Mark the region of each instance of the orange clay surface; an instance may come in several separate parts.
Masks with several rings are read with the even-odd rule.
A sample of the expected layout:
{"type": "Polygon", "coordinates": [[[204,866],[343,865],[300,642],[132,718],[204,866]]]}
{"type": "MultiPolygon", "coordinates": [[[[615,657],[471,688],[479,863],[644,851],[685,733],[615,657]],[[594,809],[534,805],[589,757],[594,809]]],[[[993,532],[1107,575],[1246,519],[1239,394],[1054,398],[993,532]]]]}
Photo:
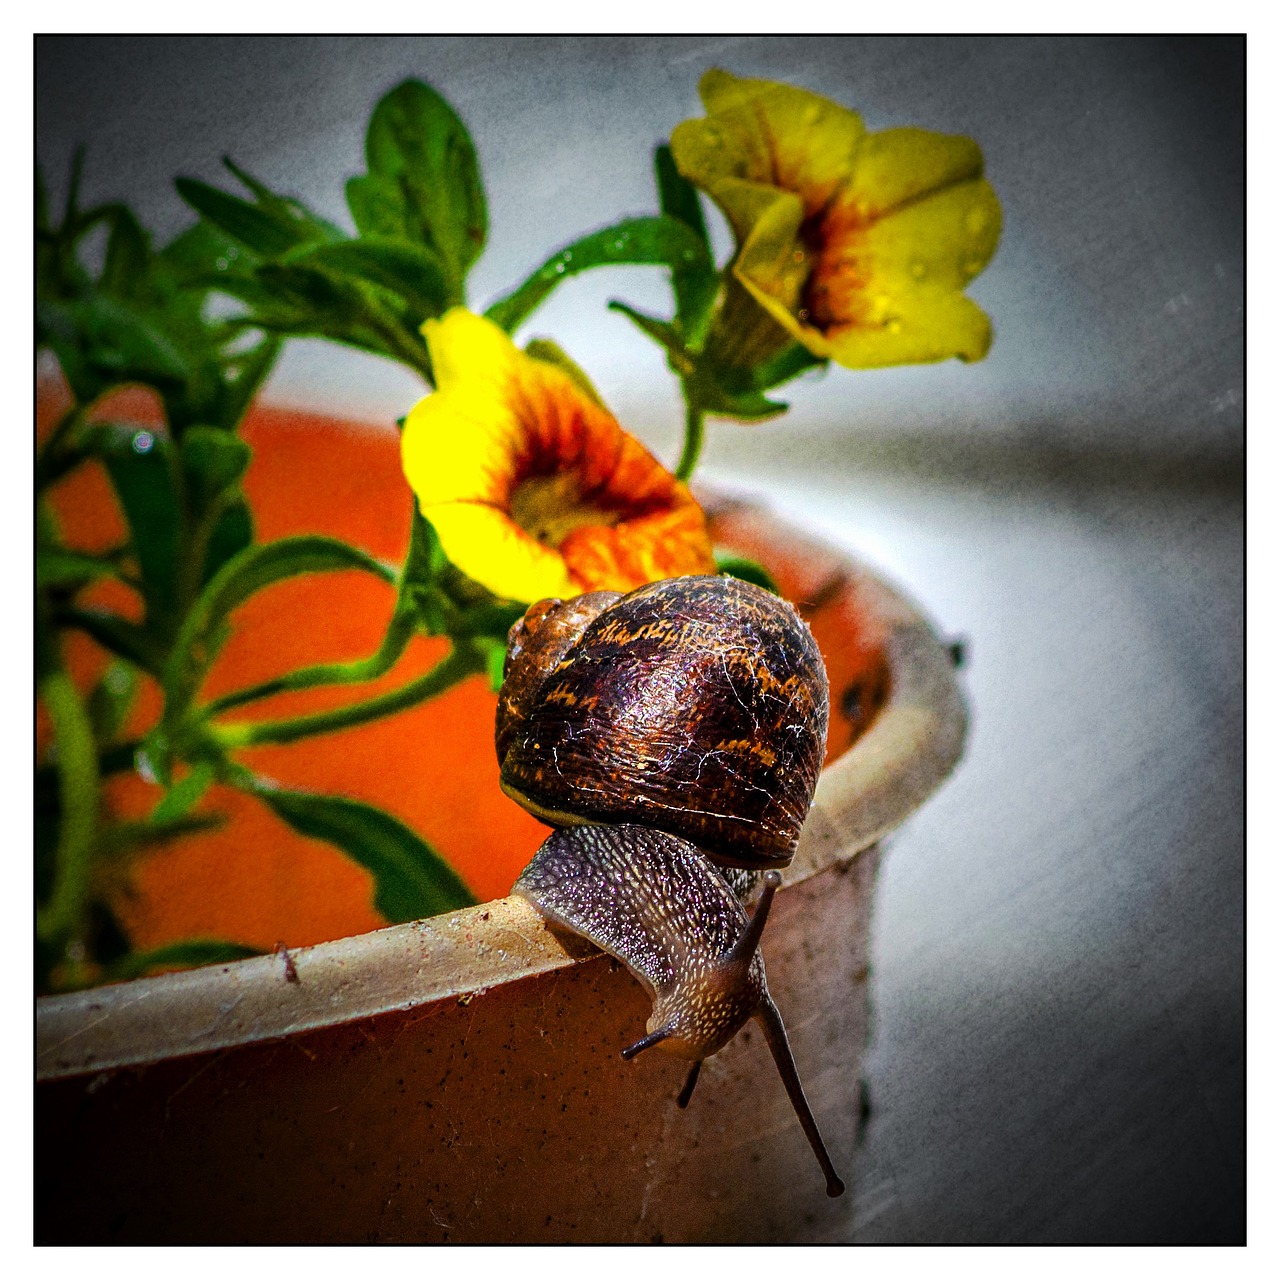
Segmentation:
{"type": "MultiPolygon", "coordinates": [[[[282,746],[253,748],[239,755],[248,766],[287,787],[357,798],[394,814],[445,855],[481,900],[503,896],[546,834],[547,829],[500,793],[493,741],[495,698],[484,677],[473,677],[439,699],[371,724],[282,746]]],[[[196,810],[224,816],[221,828],[174,842],[138,861],[118,883],[115,906],[136,947],[147,948],[191,936],[215,936],[270,950],[278,941],[296,947],[378,928],[387,923],[373,907],[371,877],[331,846],[297,834],[259,802],[228,787],[214,786],[196,810]]],[[[260,405],[249,413],[242,431],[254,454],[244,482],[260,541],[318,532],[343,539],[384,560],[400,562],[407,548],[411,508],[394,432],[260,405]]],[[[258,593],[232,615],[232,633],[202,692],[211,698],[303,665],[364,657],[376,650],[393,604],[393,588],[367,574],[347,572],[296,578],[258,593]]],[[[840,694],[854,679],[876,687],[879,647],[842,600],[808,614],[832,675],[832,730],[827,759],[846,748],[857,727],[839,713],[840,694]]],[[[51,498],[67,545],[101,550],[121,542],[126,531],[102,468],[85,466],[56,485],[51,498]]],[[[366,686],[289,693],[239,709],[230,718],[272,719],[325,709],[404,683],[429,668],[447,649],[446,641],[418,637],[389,675],[366,686]]],[[[767,563],[790,598],[805,601],[822,587],[813,559],[780,558],[778,544],[754,531],[749,516],[730,511],[713,523],[716,539],[767,563]]],[[[131,772],[108,779],[104,799],[112,817],[141,817],[161,798],[161,789],[131,772]]],[[[108,663],[105,653],[80,633],[66,634],[63,657],[81,689],[90,688],[108,663]]],[[[156,405],[141,392],[118,395],[102,416],[148,425],[159,421],[156,405]]],[[[154,724],[160,709],[159,689],[145,677],[123,736],[138,737],[154,724]]],[[[85,602],[140,615],[137,597],[119,583],[104,583],[81,596],[85,602]]],[[[65,401],[65,396],[42,386],[37,429],[46,432],[65,401]]],[[[44,759],[51,735],[42,708],[37,711],[37,754],[44,759]]]]}

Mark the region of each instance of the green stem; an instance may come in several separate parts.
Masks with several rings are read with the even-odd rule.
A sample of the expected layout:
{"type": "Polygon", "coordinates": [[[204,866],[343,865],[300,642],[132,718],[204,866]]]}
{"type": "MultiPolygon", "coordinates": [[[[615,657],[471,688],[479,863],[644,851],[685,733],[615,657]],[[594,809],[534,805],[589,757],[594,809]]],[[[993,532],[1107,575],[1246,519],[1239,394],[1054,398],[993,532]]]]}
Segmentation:
{"type": "Polygon", "coordinates": [[[205,715],[212,717],[239,706],[282,693],[322,686],[361,683],[376,679],[390,670],[403,652],[414,631],[414,622],[408,614],[396,614],[392,619],[379,650],[368,658],[342,663],[317,664],[232,692],[210,702],[204,709],[205,715]]]}
{"type": "Polygon", "coordinates": [[[201,590],[208,545],[217,521],[226,507],[230,495],[224,492],[216,496],[203,511],[197,514],[193,513],[189,491],[178,451],[174,449],[173,470],[173,485],[178,496],[181,515],[175,589],[179,617],[185,617],[201,590]]]}
{"type": "Polygon", "coordinates": [[[68,937],[84,925],[96,831],[99,776],[97,756],[90,719],[76,688],[64,670],[54,670],[41,683],[41,691],[52,722],[58,753],[60,813],[54,880],[48,904],[37,910],[37,934],[46,941],[68,937]]]}
{"type": "Polygon", "coordinates": [[[675,472],[677,478],[685,483],[689,480],[696,466],[702,447],[704,436],[704,417],[702,409],[690,395],[687,387],[685,387],[686,405],[686,419],[683,451],[675,472]]]}
{"type": "Polygon", "coordinates": [[[227,750],[267,744],[281,744],[353,727],[406,709],[439,694],[468,677],[486,670],[484,656],[472,646],[459,643],[451,653],[429,672],[398,689],[365,701],[328,711],[272,722],[211,726],[208,732],[216,744],[227,750]]]}

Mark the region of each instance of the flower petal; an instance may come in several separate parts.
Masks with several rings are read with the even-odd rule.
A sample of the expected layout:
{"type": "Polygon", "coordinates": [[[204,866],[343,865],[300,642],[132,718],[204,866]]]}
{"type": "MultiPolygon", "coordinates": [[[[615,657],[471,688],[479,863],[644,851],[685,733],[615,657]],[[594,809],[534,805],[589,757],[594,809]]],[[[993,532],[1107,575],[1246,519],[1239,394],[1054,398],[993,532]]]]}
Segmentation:
{"type": "Polygon", "coordinates": [[[864,220],[874,220],[905,204],[958,183],[980,178],[983,172],[983,158],[978,144],[967,136],[938,134],[915,128],[897,128],[867,135],[840,200],[857,205],[864,220]]]}
{"type": "Polygon", "coordinates": [[[741,280],[755,282],[759,288],[789,314],[798,308],[801,291],[809,272],[809,255],[799,237],[804,215],[803,203],[794,193],[778,188],[728,179],[718,187],[723,208],[733,207],[741,214],[748,229],[742,241],[734,269],[741,280]]]}
{"type": "Polygon", "coordinates": [[[423,512],[434,528],[447,557],[472,578],[499,596],[517,600],[572,596],[579,593],[561,554],[537,541],[495,507],[471,502],[451,502],[434,505],[423,512]]]}
{"type": "Polygon", "coordinates": [[[806,217],[816,214],[828,201],[853,168],[865,132],[860,118],[854,113],[821,96],[793,86],[759,79],[738,78],[720,69],[710,69],[703,77],[699,88],[710,119],[685,122],[672,133],[672,153],[682,174],[721,200],[715,186],[728,177],[782,188],[800,195],[806,217]]]}
{"type": "Polygon", "coordinates": [[[962,297],[962,290],[990,259],[1000,235],[1000,205],[988,183],[981,179],[950,186],[922,199],[897,206],[894,211],[867,226],[852,218],[848,229],[841,229],[841,208],[832,209],[824,228],[831,241],[817,256],[805,295],[809,325],[824,334],[833,358],[843,365],[855,360],[857,367],[958,358],[971,361],[985,356],[991,341],[990,323],[977,306],[962,297]]]}

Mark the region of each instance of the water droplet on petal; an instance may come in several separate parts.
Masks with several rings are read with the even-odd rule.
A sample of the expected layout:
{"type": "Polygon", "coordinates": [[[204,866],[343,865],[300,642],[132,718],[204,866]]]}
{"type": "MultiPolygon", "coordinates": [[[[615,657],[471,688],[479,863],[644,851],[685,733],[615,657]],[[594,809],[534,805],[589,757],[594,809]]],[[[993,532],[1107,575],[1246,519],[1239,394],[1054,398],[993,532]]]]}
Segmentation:
{"type": "Polygon", "coordinates": [[[149,431],[141,430],[133,435],[131,443],[134,451],[139,454],[148,454],[155,445],[155,437],[149,431]]]}
{"type": "Polygon", "coordinates": [[[803,263],[805,255],[802,249],[797,248],[793,253],[792,256],[793,261],[797,263],[803,263]]]}
{"type": "Polygon", "coordinates": [[[806,308],[800,308],[797,313],[797,317],[802,323],[808,321],[810,316],[810,311],[806,308]]]}
{"type": "Polygon", "coordinates": [[[916,261],[911,264],[910,271],[913,278],[917,280],[923,279],[927,274],[928,269],[925,263],[921,261],[916,261]]]}
{"type": "Polygon", "coordinates": [[[902,329],[901,322],[895,319],[888,321],[885,325],[886,330],[891,334],[896,335],[901,333],[902,329]]]}
{"type": "Polygon", "coordinates": [[[980,206],[976,206],[966,215],[965,224],[966,230],[972,235],[976,236],[982,233],[987,227],[989,220],[988,212],[980,206]]]}
{"type": "Polygon", "coordinates": [[[135,753],[134,762],[136,773],[145,781],[154,784],[158,781],[151,762],[146,752],[139,748],[135,753]]]}
{"type": "Polygon", "coordinates": [[[813,125],[818,123],[824,114],[822,106],[816,103],[808,106],[803,113],[804,122],[809,125],[813,125]]]}

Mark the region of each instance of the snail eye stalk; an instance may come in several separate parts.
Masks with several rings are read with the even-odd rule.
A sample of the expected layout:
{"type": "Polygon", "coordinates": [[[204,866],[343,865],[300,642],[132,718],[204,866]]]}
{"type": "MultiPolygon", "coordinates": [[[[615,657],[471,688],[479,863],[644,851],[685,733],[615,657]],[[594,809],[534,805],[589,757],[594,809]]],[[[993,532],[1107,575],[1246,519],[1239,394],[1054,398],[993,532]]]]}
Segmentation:
{"type": "Polygon", "coordinates": [[[669,1036],[670,1032],[664,1028],[647,1035],[640,1040],[620,1051],[623,1059],[630,1060],[641,1052],[656,1045],[669,1036]]]}

